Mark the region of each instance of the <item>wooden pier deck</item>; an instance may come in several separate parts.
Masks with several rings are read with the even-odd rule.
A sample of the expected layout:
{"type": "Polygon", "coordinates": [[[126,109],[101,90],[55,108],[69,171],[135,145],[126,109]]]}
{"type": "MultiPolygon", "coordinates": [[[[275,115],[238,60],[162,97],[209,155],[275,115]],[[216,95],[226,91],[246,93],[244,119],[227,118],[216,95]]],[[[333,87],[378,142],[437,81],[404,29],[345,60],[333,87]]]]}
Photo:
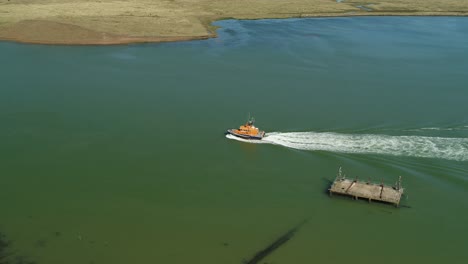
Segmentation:
{"type": "Polygon", "coordinates": [[[397,207],[399,206],[400,200],[404,190],[401,186],[401,176],[398,182],[393,186],[388,186],[388,185],[372,183],[363,181],[359,181],[356,179],[348,179],[341,175],[341,167],[339,173],[335,180],[332,184],[329,190],[329,195],[335,194],[339,194],[343,195],[350,196],[357,200],[359,198],[368,200],[369,202],[373,201],[378,201],[393,204],[397,207]]]}

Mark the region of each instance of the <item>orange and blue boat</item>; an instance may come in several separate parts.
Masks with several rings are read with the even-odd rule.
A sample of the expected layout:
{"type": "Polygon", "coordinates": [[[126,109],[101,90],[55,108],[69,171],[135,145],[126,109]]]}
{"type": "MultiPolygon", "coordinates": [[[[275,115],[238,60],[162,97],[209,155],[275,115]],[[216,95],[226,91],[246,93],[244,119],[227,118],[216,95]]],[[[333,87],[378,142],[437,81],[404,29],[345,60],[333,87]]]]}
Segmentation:
{"type": "Polygon", "coordinates": [[[244,139],[260,140],[265,136],[265,132],[254,126],[255,119],[253,118],[249,118],[247,122],[243,125],[240,126],[239,129],[231,129],[227,130],[227,133],[244,139]]]}

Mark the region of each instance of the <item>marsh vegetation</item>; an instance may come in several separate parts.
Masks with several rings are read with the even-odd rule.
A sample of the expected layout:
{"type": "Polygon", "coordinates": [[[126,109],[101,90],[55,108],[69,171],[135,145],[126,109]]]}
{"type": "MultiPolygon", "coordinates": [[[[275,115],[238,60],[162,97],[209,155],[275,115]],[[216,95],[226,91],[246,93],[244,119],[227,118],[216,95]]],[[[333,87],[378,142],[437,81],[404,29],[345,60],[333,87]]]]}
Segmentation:
{"type": "Polygon", "coordinates": [[[225,18],[248,19],[303,17],[326,16],[381,15],[468,15],[468,1],[448,0],[443,2],[434,0],[397,1],[385,0],[340,1],[332,0],[258,0],[254,1],[244,0],[140,0],[126,1],[104,0],[0,0],[0,39],[6,39],[25,42],[75,44],[116,44],[121,43],[171,41],[206,38],[216,36],[211,22],[225,18]]]}

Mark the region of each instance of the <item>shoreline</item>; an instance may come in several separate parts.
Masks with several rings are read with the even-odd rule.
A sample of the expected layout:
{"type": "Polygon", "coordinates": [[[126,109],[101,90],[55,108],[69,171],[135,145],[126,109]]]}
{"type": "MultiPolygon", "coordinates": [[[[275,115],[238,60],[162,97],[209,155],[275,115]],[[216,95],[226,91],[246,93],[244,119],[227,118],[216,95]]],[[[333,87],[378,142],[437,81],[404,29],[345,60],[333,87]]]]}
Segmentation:
{"type": "Polygon", "coordinates": [[[40,45],[59,46],[113,46],[124,45],[137,44],[158,43],[177,42],[181,42],[199,40],[204,40],[217,37],[217,35],[208,35],[206,36],[193,36],[155,37],[122,37],[111,40],[98,40],[94,41],[92,40],[74,41],[64,42],[49,40],[51,41],[43,40],[27,40],[11,38],[0,38],[0,42],[6,42],[22,44],[40,45]]]}
{"type": "Polygon", "coordinates": [[[119,35],[95,31],[84,28],[71,24],[41,20],[28,20],[19,22],[20,26],[28,27],[31,24],[40,24],[38,28],[57,27],[59,32],[62,31],[72,35],[79,35],[67,38],[66,35],[59,39],[52,37],[48,39],[42,39],[32,38],[16,32],[11,33],[18,36],[8,37],[4,37],[0,35],[0,42],[10,42],[22,44],[60,46],[109,46],[139,44],[156,43],[179,42],[210,39],[218,37],[217,30],[219,27],[212,24],[216,22],[226,20],[261,20],[280,19],[335,18],[364,17],[464,17],[468,17],[468,13],[463,11],[457,12],[367,12],[357,11],[352,13],[302,14],[296,14],[291,16],[271,17],[238,18],[220,17],[205,21],[208,34],[204,35],[192,36],[188,35],[184,36],[131,36],[119,35]],[[85,31],[85,37],[81,37],[85,31]]]}

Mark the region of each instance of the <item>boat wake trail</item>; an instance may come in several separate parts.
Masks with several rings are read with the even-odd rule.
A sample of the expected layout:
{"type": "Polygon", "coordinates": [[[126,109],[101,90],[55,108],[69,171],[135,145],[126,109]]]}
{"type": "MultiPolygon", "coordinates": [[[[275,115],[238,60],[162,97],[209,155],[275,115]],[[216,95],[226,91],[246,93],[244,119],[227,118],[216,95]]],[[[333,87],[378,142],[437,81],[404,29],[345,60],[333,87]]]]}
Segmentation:
{"type": "Polygon", "coordinates": [[[431,158],[435,158],[462,161],[468,161],[468,138],[447,138],[435,137],[413,136],[398,136],[363,134],[344,134],[329,132],[290,132],[286,133],[276,132],[270,132],[262,140],[256,141],[241,139],[231,135],[227,135],[228,138],[251,143],[273,144],[295,149],[315,151],[314,150],[344,153],[374,154],[431,158]]]}

